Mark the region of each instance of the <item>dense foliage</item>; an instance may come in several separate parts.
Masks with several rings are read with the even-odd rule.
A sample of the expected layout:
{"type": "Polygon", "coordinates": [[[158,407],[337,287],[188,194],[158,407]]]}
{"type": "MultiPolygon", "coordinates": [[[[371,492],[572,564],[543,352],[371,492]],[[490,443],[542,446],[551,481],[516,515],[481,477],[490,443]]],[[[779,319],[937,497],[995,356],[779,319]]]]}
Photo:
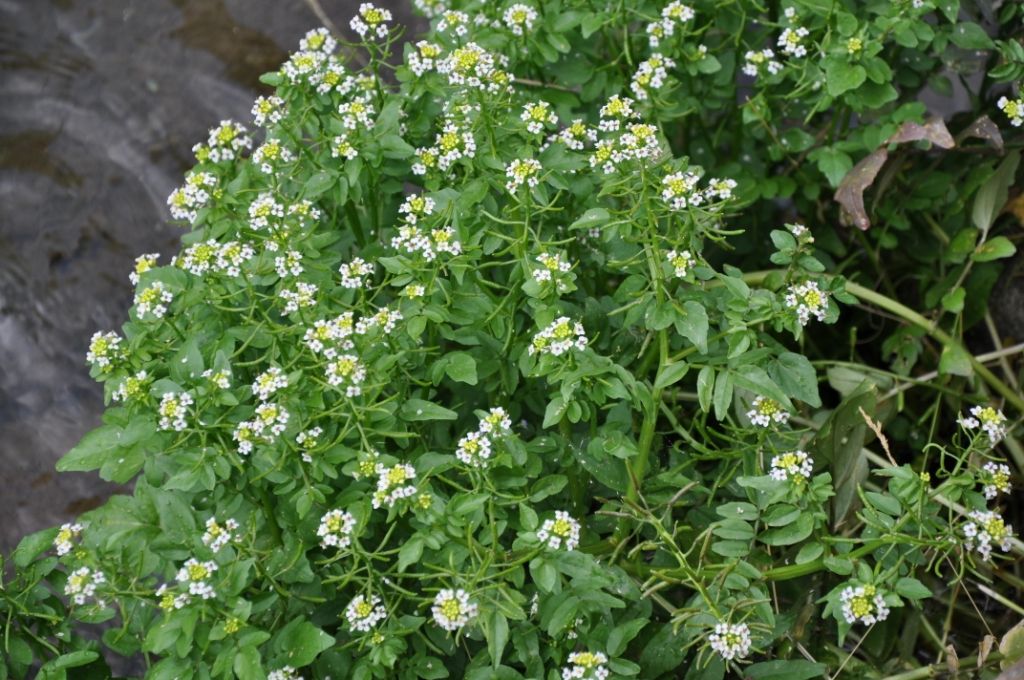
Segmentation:
{"type": "Polygon", "coordinates": [[[45,661],[40,677],[106,677],[100,649],[144,662],[146,678],[703,678],[924,677],[969,655],[986,678],[1021,657],[1024,590],[1012,524],[1022,507],[1009,491],[1024,462],[1015,431],[1023,408],[1014,348],[1004,348],[986,305],[1024,211],[1009,200],[1019,160],[1024,103],[1008,83],[1024,76],[1020,5],[946,0],[758,0],[451,2],[419,2],[433,24],[425,39],[402,44],[388,12],[364,3],[350,26],[355,43],[313,30],[279,71],[262,79],[276,90],[254,103],[255,142],[247,126],[224,120],[195,151],[198,164],[168,201],[171,215],[189,229],[176,256],[142,255],[131,277],[137,298],[122,332],[97,332],[87,357],[110,402],[103,422],[59,463],[135,487],[69,524],[24,538],[1,591],[0,677],[23,677],[45,661]],[[956,91],[964,112],[935,119],[922,102],[956,91]],[[100,644],[80,624],[106,622],[100,644]]]}

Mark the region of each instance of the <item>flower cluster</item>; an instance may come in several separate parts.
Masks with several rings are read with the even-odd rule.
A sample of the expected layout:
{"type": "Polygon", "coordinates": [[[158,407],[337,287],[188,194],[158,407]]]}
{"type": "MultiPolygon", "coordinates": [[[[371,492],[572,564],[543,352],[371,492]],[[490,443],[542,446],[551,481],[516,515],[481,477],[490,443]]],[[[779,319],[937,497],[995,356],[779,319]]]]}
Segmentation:
{"type": "Polygon", "coordinates": [[[450,33],[461,38],[468,33],[470,22],[469,14],[456,10],[446,10],[441,15],[441,19],[437,25],[437,30],[442,33],[450,33]]]}
{"type": "Polygon", "coordinates": [[[166,200],[173,219],[194,222],[198,219],[198,211],[206,206],[211,197],[211,192],[217,184],[217,180],[215,176],[207,172],[192,172],[186,175],[184,186],[175,189],[166,200]]]}
{"type": "Polygon", "coordinates": [[[375,595],[366,596],[358,595],[348,604],[345,610],[345,617],[351,631],[356,632],[367,632],[387,616],[386,609],[381,604],[381,599],[375,595]]]}
{"type": "Polygon", "coordinates": [[[252,148],[252,140],[245,126],[230,120],[224,120],[216,127],[210,130],[207,145],[197,144],[191,149],[199,161],[217,163],[235,160],[240,157],[241,151],[252,148]]]}
{"type": "Polygon", "coordinates": [[[546,520],[536,536],[551,549],[557,550],[563,547],[567,550],[573,550],[579,545],[580,523],[566,512],[560,510],[555,512],[555,518],[546,520]]]}
{"type": "Polygon", "coordinates": [[[447,120],[436,137],[434,146],[416,149],[417,162],[412,165],[413,174],[424,175],[430,168],[436,168],[443,172],[447,172],[459,159],[467,159],[475,157],[476,151],[476,143],[471,130],[460,126],[453,120],[447,120]]]}
{"type": "Polygon", "coordinates": [[[984,407],[977,405],[970,409],[970,416],[960,416],[958,422],[963,428],[971,430],[980,428],[986,433],[993,447],[1007,435],[1006,418],[1002,411],[989,406],[984,407]]]}
{"type": "Polygon", "coordinates": [[[821,290],[817,282],[811,281],[806,281],[802,283],[791,285],[785,297],[785,303],[788,308],[795,310],[799,324],[804,327],[809,323],[811,316],[815,317],[819,321],[824,321],[828,312],[829,304],[827,292],[821,290]]]}
{"type": "Polygon", "coordinates": [[[302,678],[292,666],[285,666],[281,668],[270,672],[267,676],[267,680],[302,680],[302,678]]]}
{"type": "Polygon", "coordinates": [[[345,549],[351,544],[352,534],[355,527],[356,521],[353,515],[339,509],[334,509],[323,515],[316,534],[321,540],[321,547],[334,547],[340,549],[345,549]]]}
{"type": "MultiPolygon", "coordinates": [[[[65,595],[71,596],[75,604],[84,605],[88,599],[95,597],[97,587],[107,582],[103,571],[91,569],[83,566],[70,573],[67,579],[64,590],[65,595]]],[[[103,602],[98,599],[97,604],[103,607],[103,602]]]]}
{"type": "Polygon", "coordinates": [[[515,159],[508,164],[506,168],[506,175],[508,179],[506,186],[507,191],[514,194],[523,183],[530,187],[536,187],[539,182],[539,175],[542,169],[540,162],[535,159],[528,158],[526,159],[515,159]]]}
{"type": "Polygon", "coordinates": [[[420,219],[433,214],[435,207],[435,201],[429,197],[416,194],[412,194],[407,196],[399,208],[399,213],[403,215],[403,218],[408,224],[415,225],[420,219]]]}
{"type": "Polygon", "coordinates": [[[754,424],[763,427],[770,427],[772,423],[781,424],[787,423],[790,415],[778,402],[770,398],[758,395],[751,404],[751,409],[746,413],[746,417],[754,424]]]}
{"type": "Polygon", "coordinates": [[[685,278],[695,263],[695,258],[688,250],[678,251],[674,250],[670,250],[666,255],[668,263],[672,270],[674,275],[679,278],[685,278]]]}
{"type": "Polygon", "coordinates": [[[285,113],[285,101],[276,95],[271,97],[260,96],[254,102],[251,112],[253,116],[255,125],[261,127],[269,127],[275,125],[283,120],[285,113]]]}
{"type": "Polygon", "coordinates": [[[503,22],[514,35],[521,36],[532,30],[534,23],[538,17],[536,10],[530,6],[519,2],[508,7],[503,14],[503,22]]]}
{"type": "Polygon", "coordinates": [[[1005,464],[999,464],[990,461],[985,464],[982,469],[982,473],[984,484],[983,492],[986,498],[990,500],[996,498],[999,494],[1008,493],[1011,487],[1010,480],[1011,469],[1005,464]]]}
{"type": "Polygon", "coordinates": [[[257,164],[261,172],[268,175],[272,174],[281,166],[293,162],[296,158],[294,154],[288,147],[284,146],[280,140],[274,139],[268,139],[254,151],[252,158],[253,162],[257,164]]]}
{"type": "Polygon", "coordinates": [[[338,112],[342,119],[342,123],[347,130],[356,130],[361,127],[365,129],[373,129],[374,123],[371,117],[376,113],[375,109],[370,102],[370,97],[368,96],[357,97],[347,102],[341,104],[338,108],[338,112]]]}
{"type": "Polygon", "coordinates": [[[660,89],[665,85],[669,70],[675,68],[676,64],[674,60],[660,54],[652,54],[649,58],[641,62],[632,78],[630,86],[631,90],[639,102],[648,100],[651,91],[660,89]]]}
{"type": "Polygon", "coordinates": [[[218,569],[218,565],[212,561],[201,562],[193,557],[188,559],[175,576],[179,584],[186,585],[189,595],[197,596],[205,600],[216,598],[216,592],[208,580],[218,569]]]}
{"type": "Polygon", "coordinates": [[[84,527],[78,523],[65,523],[59,529],[54,541],[54,546],[59,557],[67,554],[73,549],[74,545],[73,541],[78,538],[84,527]]]}
{"type": "Polygon", "coordinates": [[[286,289],[279,291],[279,297],[285,301],[284,310],[285,314],[293,313],[297,311],[301,308],[312,307],[316,302],[315,297],[319,289],[315,284],[304,282],[297,282],[295,290],[286,289]]]}
{"type": "Polygon", "coordinates": [[[597,141],[597,130],[585,123],[582,119],[578,118],[573,120],[571,124],[561,131],[550,138],[547,143],[554,141],[558,141],[565,145],[568,149],[579,151],[583,150],[588,143],[593,143],[597,141]]]}
{"type": "Polygon", "coordinates": [[[572,652],[567,659],[569,666],[562,669],[562,680],[606,680],[609,676],[609,671],[605,666],[608,662],[608,658],[603,652],[572,652]]]}
{"type": "Polygon", "coordinates": [[[1010,99],[1003,95],[997,102],[997,106],[1009,119],[1012,126],[1019,127],[1024,123],[1024,98],[1010,99]]]}
{"type": "Polygon", "coordinates": [[[193,397],[187,392],[168,392],[162,396],[158,411],[160,416],[159,427],[164,430],[184,431],[188,424],[185,419],[188,409],[193,403],[193,397]]]}
{"type": "Polygon", "coordinates": [[[127,401],[142,398],[144,395],[149,382],[149,375],[145,369],[139,371],[134,375],[125,376],[111,396],[114,401],[127,401]]]}
{"type": "Polygon", "coordinates": [[[998,545],[1002,551],[1007,552],[1011,549],[1012,528],[999,514],[993,511],[981,511],[975,510],[970,513],[968,522],[961,528],[964,535],[964,545],[967,550],[974,550],[979,553],[984,561],[991,560],[992,545],[998,545]]]}
{"type": "Polygon", "coordinates": [[[281,369],[277,367],[271,367],[259,375],[254,381],[251,386],[254,395],[258,397],[261,401],[266,401],[276,392],[288,386],[288,380],[281,369]]]}
{"type": "Polygon", "coordinates": [[[541,134],[544,130],[546,126],[552,126],[557,125],[558,119],[552,110],[550,104],[544,101],[536,101],[538,102],[528,103],[523,106],[523,110],[520,117],[522,121],[527,123],[527,131],[533,134],[541,134]]]}
{"type": "Polygon", "coordinates": [[[773,50],[767,48],[759,51],[750,50],[745,53],[744,60],[743,73],[749,76],[754,77],[762,76],[766,74],[775,75],[779,73],[783,67],[781,63],[775,60],[775,54],[773,50]]]}
{"type": "Polygon", "coordinates": [[[725,660],[742,659],[749,654],[752,643],[749,628],[746,623],[732,624],[723,622],[717,624],[708,638],[711,648],[725,660]]]}
{"type": "Polygon", "coordinates": [[[841,608],[842,614],[846,622],[852,624],[859,622],[866,626],[870,626],[887,618],[890,612],[882,594],[873,584],[849,586],[844,589],[840,595],[841,608]]]}
{"type": "Polygon", "coordinates": [[[154,268],[159,257],[158,252],[157,253],[145,254],[136,257],[134,269],[129,275],[130,282],[134,285],[138,284],[142,274],[154,268]]]}
{"type": "Polygon", "coordinates": [[[393,17],[389,10],[376,7],[371,3],[362,3],[359,8],[358,14],[351,19],[350,24],[351,29],[357,33],[363,38],[372,37],[383,39],[388,38],[389,30],[387,23],[391,21],[393,17]]]}
{"type": "Polygon", "coordinates": [[[461,628],[477,615],[478,607],[476,603],[470,601],[469,594],[464,590],[441,589],[435,597],[432,608],[433,617],[436,623],[446,631],[453,632],[461,628]]]}
{"type": "Polygon", "coordinates": [[[415,485],[408,483],[416,478],[416,471],[411,465],[400,463],[390,467],[379,463],[375,465],[378,478],[377,487],[372,498],[372,507],[376,509],[384,506],[391,508],[398,500],[412,496],[416,493],[415,485]]]}
{"type": "Polygon", "coordinates": [[[564,292],[565,284],[562,277],[559,275],[568,273],[572,267],[571,263],[562,257],[560,253],[551,254],[546,252],[536,256],[535,261],[541,266],[535,267],[532,271],[532,276],[535,281],[540,284],[550,282],[555,282],[560,292],[564,292]]]}
{"type": "Polygon", "coordinates": [[[490,409],[487,415],[480,419],[478,429],[466,435],[459,440],[456,450],[456,457],[463,463],[472,467],[483,467],[487,465],[492,455],[492,446],[494,442],[511,433],[511,421],[505,409],[498,407],[490,409]]]}
{"type": "Polygon", "coordinates": [[[233,540],[234,536],[233,532],[237,530],[239,526],[237,521],[230,518],[221,526],[214,517],[210,517],[206,522],[205,527],[205,531],[201,538],[203,544],[209,547],[212,551],[217,552],[233,540]]]}
{"type": "Polygon", "coordinates": [[[326,377],[329,384],[336,387],[344,387],[346,396],[351,397],[359,396],[362,392],[361,384],[365,381],[366,373],[365,367],[356,355],[344,354],[329,363],[326,369],[326,377]]]}
{"type": "Polygon", "coordinates": [[[427,72],[435,69],[442,50],[440,45],[425,40],[421,40],[415,43],[415,48],[409,52],[407,59],[410,70],[417,76],[421,76],[427,72]]]}
{"type": "Polygon", "coordinates": [[[809,35],[809,30],[805,27],[799,24],[796,14],[796,10],[792,7],[788,7],[785,11],[785,15],[790,25],[783,31],[778,40],[778,45],[785,54],[795,57],[804,57],[807,53],[807,49],[803,39],[809,35]]]}
{"type": "Polygon", "coordinates": [[[350,289],[357,289],[362,288],[365,284],[365,278],[370,276],[374,273],[374,268],[373,264],[366,262],[362,258],[356,257],[350,262],[341,264],[339,270],[341,277],[341,283],[342,287],[350,289]]]}
{"type": "Polygon", "coordinates": [[[673,36],[677,24],[681,26],[695,17],[695,12],[691,7],[676,0],[674,0],[663,8],[660,19],[649,24],[646,28],[650,46],[654,48],[659,46],[663,39],[673,36]]]}
{"type": "Polygon", "coordinates": [[[813,470],[813,460],[805,451],[797,450],[772,457],[770,474],[771,478],[780,481],[788,480],[798,484],[802,483],[809,479],[813,470]]]}
{"type": "Polygon", "coordinates": [[[534,336],[528,351],[530,355],[537,354],[548,354],[552,356],[560,356],[573,349],[581,351],[586,349],[588,341],[585,331],[581,323],[572,321],[567,317],[560,317],[554,321],[534,336]]]}
{"type": "Polygon", "coordinates": [[[507,65],[507,58],[503,55],[495,56],[473,41],[455,49],[437,63],[437,71],[446,76],[450,85],[482,90],[496,94],[503,90],[510,91],[512,76],[504,69],[507,65]]]}
{"type": "Polygon", "coordinates": [[[230,379],[231,375],[229,370],[225,369],[213,370],[215,369],[207,369],[202,372],[202,377],[208,379],[212,384],[221,389],[230,389],[230,379]]]}

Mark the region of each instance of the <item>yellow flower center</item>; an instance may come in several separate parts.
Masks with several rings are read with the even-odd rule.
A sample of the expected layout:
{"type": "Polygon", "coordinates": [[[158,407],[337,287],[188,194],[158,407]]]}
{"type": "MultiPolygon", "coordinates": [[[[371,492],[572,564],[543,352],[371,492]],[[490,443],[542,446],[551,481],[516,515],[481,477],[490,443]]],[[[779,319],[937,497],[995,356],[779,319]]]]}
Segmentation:
{"type": "Polygon", "coordinates": [[[572,528],[571,523],[565,519],[557,519],[553,525],[552,530],[555,535],[562,537],[566,537],[570,535],[572,528]]]}
{"type": "Polygon", "coordinates": [[[441,603],[440,608],[441,613],[448,619],[453,621],[459,618],[461,614],[461,608],[458,600],[451,598],[441,603]]]}
{"type": "Polygon", "coordinates": [[[994,541],[999,542],[1003,540],[1007,537],[1008,533],[1003,519],[999,517],[993,517],[984,524],[984,529],[994,541]]]}
{"type": "Polygon", "coordinates": [[[373,606],[369,602],[364,599],[355,608],[357,616],[360,618],[367,618],[371,614],[373,610],[373,606]]]}
{"type": "Polygon", "coordinates": [[[201,581],[209,575],[209,571],[203,564],[191,564],[187,570],[190,581],[201,581]]]}
{"type": "Polygon", "coordinates": [[[387,479],[390,485],[395,486],[399,485],[405,482],[407,478],[406,470],[402,467],[396,466],[389,471],[387,475],[387,479]]]}

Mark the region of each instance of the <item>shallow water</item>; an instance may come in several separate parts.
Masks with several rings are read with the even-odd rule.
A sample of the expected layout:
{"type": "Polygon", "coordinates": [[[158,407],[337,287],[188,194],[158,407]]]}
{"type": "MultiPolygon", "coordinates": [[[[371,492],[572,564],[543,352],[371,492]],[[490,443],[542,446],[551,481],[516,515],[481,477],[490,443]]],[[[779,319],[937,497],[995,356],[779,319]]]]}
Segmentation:
{"type": "MultiPolygon", "coordinates": [[[[0,552],[9,551],[23,534],[64,522],[99,504],[118,487],[101,482],[94,474],[55,474],[53,463],[98,423],[103,408],[101,387],[90,380],[84,358],[93,331],[120,328],[133,296],[127,275],[137,254],[159,252],[166,258],[177,250],[180,229],[167,225],[166,198],[192,163],[191,146],[222,118],[250,121],[251,102],[260,91],[259,74],[276,68],[307,30],[320,24],[305,0],[0,0],[0,470],[0,505],[7,513],[0,526],[0,552]]],[[[358,6],[358,0],[320,0],[321,7],[341,27],[358,6]]],[[[398,21],[411,22],[406,2],[377,2],[392,7],[398,21]]]]}

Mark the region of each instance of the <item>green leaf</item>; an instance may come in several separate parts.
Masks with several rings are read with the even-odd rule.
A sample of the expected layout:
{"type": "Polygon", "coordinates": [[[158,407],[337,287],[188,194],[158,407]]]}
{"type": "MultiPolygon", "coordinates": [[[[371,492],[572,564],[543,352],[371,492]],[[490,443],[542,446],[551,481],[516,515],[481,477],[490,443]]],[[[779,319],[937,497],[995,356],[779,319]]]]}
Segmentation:
{"type": "Polygon", "coordinates": [[[707,339],[709,328],[709,320],[704,306],[694,301],[686,301],[683,305],[684,314],[677,316],[675,324],[677,331],[691,342],[702,354],[708,352],[707,339]]]}
{"type": "Polygon", "coordinates": [[[326,171],[322,171],[315,174],[305,183],[303,196],[307,199],[312,200],[319,197],[331,189],[337,179],[336,173],[326,171]]]}
{"type": "Polygon", "coordinates": [[[447,363],[445,371],[448,376],[453,380],[471,385],[476,385],[478,381],[477,372],[477,365],[475,359],[467,353],[463,352],[454,352],[447,355],[446,359],[447,363]]]}
{"type": "Polygon", "coordinates": [[[398,554],[397,568],[399,572],[403,572],[408,566],[417,562],[422,555],[424,547],[424,539],[419,535],[415,535],[404,543],[398,554]]]}
{"type": "Polygon", "coordinates": [[[273,646],[286,659],[288,664],[297,667],[305,666],[313,662],[320,653],[332,647],[335,643],[335,638],[304,619],[300,618],[293,621],[283,628],[275,638],[273,646]]]}
{"type": "Polygon", "coordinates": [[[812,662],[804,659],[795,659],[793,660],[776,660],[756,663],[746,668],[744,672],[744,677],[753,680],[806,680],[825,676],[827,671],[825,664],[812,662]]]}
{"type": "Polygon", "coordinates": [[[959,14],[960,6],[960,0],[937,0],[936,5],[940,11],[944,14],[948,21],[952,23],[956,23],[959,14]]]}
{"type": "Polygon", "coordinates": [[[769,372],[771,377],[788,395],[806,403],[813,407],[821,407],[816,370],[805,356],[795,353],[787,352],[780,355],[770,366],[769,372]]]}
{"type": "Polygon", "coordinates": [[[955,314],[963,311],[966,294],[964,287],[958,287],[946,293],[941,299],[942,306],[945,310],[955,314]]]}
{"type": "Polygon", "coordinates": [[[609,212],[603,208],[593,208],[588,210],[578,219],[570,225],[569,230],[589,229],[600,226],[606,223],[610,218],[609,212]]]}
{"type": "Polygon", "coordinates": [[[549,593],[553,592],[558,576],[556,568],[551,564],[542,558],[537,558],[530,562],[530,572],[533,580],[541,591],[549,593]]]}
{"type": "Polygon", "coordinates": [[[509,631],[508,622],[505,616],[496,609],[486,618],[485,633],[488,644],[488,649],[492,662],[492,668],[497,669],[500,663],[503,652],[508,640],[509,631]]]}
{"type": "Polygon", "coordinates": [[[697,379],[697,387],[698,401],[702,411],[709,414],[712,404],[712,397],[715,380],[715,374],[714,369],[710,366],[705,366],[699,371],[697,379]]]}
{"type": "Polygon", "coordinates": [[[763,543],[774,546],[783,546],[795,544],[807,538],[814,529],[814,518],[808,511],[799,515],[795,522],[789,525],[769,530],[761,533],[758,538],[763,543]]]}
{"type": "Polygon", "coordinates": [[[826,71],[827,89],[830,96],[837,97],[862,85],[866,79],[867,73],[864,67],[858,64],[851,64],[842,59],[832,58],[826,64],[826,71]]]}
{"type": "Polygon", "coordinates": [[[683,378],[688,370],[688,364],[684,362],[678,362],[670,365],[663,368],[656,378],[654,385],[654,389],[662,389],[674,384],[683,378]]]}
{"type": "Polygon", "coordinates": [[[1019,151],[1014,151],[1007,154],[994,173],[977,192],[972,209],[972,221],[975,227],[984,234],[987,232],[1006,203],[1008,195],[1008,190],[1013,184],[1020,157],[1019,151]]]}
{"type": "Polygon", "coordinates": [[[973,376],[973,367],[970,360],[970,356],[965,349],[957,345],[945,345],[940,356],[938,369],[940,374],[945,375],[957,375],[968,377],[973,376]]]}
{"type": "Polygon", "coordinates": [[[853,166],[853,162],[849,155],[844,152],[834,148],[822,148],[811,154],[812,159],[817,163],[817,167],[826,177],[833,188],[837,188],[842,180],[853,166]]]}
{"type": "Polygon", "coordinates": [[[995,46],[991,39],[981,26],[975,23],[965,22],[956,25],[950,35],[950,40],[958,47],[969,50],[982,49],[990,49],[995,46]]]}
{"type": "Polygon", "coordinates": [[[916,600],[927,599],[933,595],[932,591],[919,581],[918,579],[910,577],[903,577],[897,580],[894,589],[898,594],[911,600],[916,600]]]}
{"type": "Polygon", "coordinates": [[[234,674],[239,678],[260,680],[266,678],[266,674],[263,669],[259,650],[254,647],[250,646],[241,648],[235,655],[233,665],[234,674]]]}
{"type": "Polygon", "coordinates": [[[625,650],[628,643],[636,637],[639,633],[649,622],[645,619],[635,619],[619,625],[614,628],[609,635],[605,650],[608,655],[614,657],[620,656],[625,650]]]}
{"type": "Polygon", "coordinates": [[[20,568],[25,568],[37,557],[51,547],[58,532],[58,528],[49,528],[28,535],[21,539],[12,555],[15,565],[20,568]]]}
{"type": "Polygon", "coordinates": [[[554,475],[549,475],[538,480],[532,487],[530,497],[531,502],[537,503],[561,491],[566,485],[568,481],[566,475],[556,474],[554,475]]]}
{"type": "Polygon", "coordinates": [[[832,521],[834,526],[839,527],[855,508],[858,487],[868,476],[868,462],[861,452],[868,430],[866,422],[859,412],[862,408],[870,417],[875,409],[877,389],[871,381],[865,381],[859,388],[844,399],[815,436],[812,446],[820,458],[831,463],[831,472],[836,493],[832,503],[832,521]]]}
{"type": "Polygon", "coordinates": [[[1016,253],[1016,246],[1004,236],[997,236],[978,246],[972,256],[972,260],[976,262],[986,262],[1011,257],[1016,253]]]}
{"type": "Polygon", "coordinates": [[[431,402],[420,399],[408,399],[399,410],[400,415],[402,419],[408,422],[436,420],[456,420],[458,416],[456,412],[431,402]]]}

